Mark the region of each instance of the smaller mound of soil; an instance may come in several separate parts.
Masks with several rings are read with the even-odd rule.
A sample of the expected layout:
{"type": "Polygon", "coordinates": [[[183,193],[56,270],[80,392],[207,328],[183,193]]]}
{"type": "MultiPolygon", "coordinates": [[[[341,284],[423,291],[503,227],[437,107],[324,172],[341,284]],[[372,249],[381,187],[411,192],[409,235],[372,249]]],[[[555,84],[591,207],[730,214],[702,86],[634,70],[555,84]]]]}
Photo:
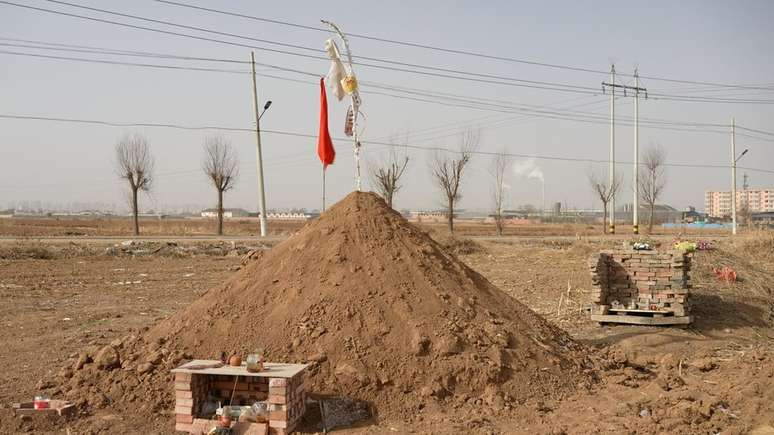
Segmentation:
{"type": "Polygon", "coordinates": [[[444,233],[436,232],[430,236],[448,252],[454,253],[456,255],[466,255],[487,253],[486,248],[479,243],[467,238],[458,237],[448,233],[444,233]]]}

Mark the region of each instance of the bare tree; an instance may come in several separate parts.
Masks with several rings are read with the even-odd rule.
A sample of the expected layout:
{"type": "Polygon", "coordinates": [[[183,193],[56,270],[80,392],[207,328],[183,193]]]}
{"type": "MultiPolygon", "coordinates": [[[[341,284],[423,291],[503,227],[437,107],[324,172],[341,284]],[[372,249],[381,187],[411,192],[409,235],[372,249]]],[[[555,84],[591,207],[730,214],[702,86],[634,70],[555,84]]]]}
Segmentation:
{"type": "Polygon", "coordinates": [[[751,215],[750,208],[746,199],[747,195],[747,192],[743,192],[745,193],[745,198],[738,207],[737,214],[739,222],[745,225],[749,226],[751,222],[751,215]]]}
{"type": "Polygon", "coordinates": [[[477,148],[480,137],[480,132],[476,130],[468,130],[460,135],[459,149],[456,153],[442,152],[437,152],[430,164],[431,174],[437,186],[444,193],[447,209],[448,230],[453,233],[454,207],[461,197],[461,192],[460,190],[463,172],[470,161],[472,156],[472,152],[477,148]]]}
{"type": "Polygon", "coordinates": [[[202,165],[204,172],[207,176],[217,192],[217,235],[223,235],[223,218],[224,212],[223,201],[224,193],[234,188],[239,172],[238,163],[238,158],[229,140],[222,136],[207,136],[204,142],[204,157],[202,165]]]}
{"type": "MultiPolygon", "coordinates": [[[[408,154],[399,158],[393,146],[390,152],[390,156],[388,160],[381,165],[376,163],[369,164],[371,182],[379,194],[386,201],[388,206],[392,208],[395,195],[402,187],[400,180],[406,170],[409,160],[408,154]]],[[[389,142],[395,145],[397,141],[392,137],[389,142]]]]}
{"type": "Polygon", "coordinates": [[[144,136],[137,134],[132,134],[125,136],[116,143],[116,161],[117,171],[120,177],[128,181],[130,189],[130,204],[132,208],[134,225],[134,235],[139,236],[138,203],[138,191],[150,192],[153,180],[154,160],[151,154],[147,140],[144,136]]]}
{"type": "Polygon", "coordinates": [[[639,190],[640,198],[649,208],[649,217],[648,232],[652,234],[655,204],[662,194],[666,183],[664,166],[666,159],[666,153],[662,147],[656,145],[648,148],[642,158],[642,164],[641,173],[639,177],[639,190]]]}
{"type": "Polygon", "coordinates": [[[503,208],[505,196],[505,175],[506,169],[510,164],[510,160],[504,151],[494,155],[490,169],[490,173],[493,183],[492,190],[493,212],[497,236],[501,236],[503,232],[503,208]]]}
{"type": "Polygon", "coordinates": [[[591,186],[595,193],[602,203],[603,207],[603,233],[607,234],[608,205],[616,195],[621,187],[622,181],[620,175],[615,178],[612,184],[609,181],[605,176],[600,175],[593,171],[589,171],[588,178],[591,186]]]}

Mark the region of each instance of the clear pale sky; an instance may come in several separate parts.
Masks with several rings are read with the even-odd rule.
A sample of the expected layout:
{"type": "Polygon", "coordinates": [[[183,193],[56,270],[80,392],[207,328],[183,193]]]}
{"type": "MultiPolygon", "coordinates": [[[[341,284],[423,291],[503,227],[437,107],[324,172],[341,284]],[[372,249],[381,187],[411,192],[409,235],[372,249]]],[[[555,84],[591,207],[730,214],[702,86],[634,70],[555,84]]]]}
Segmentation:
{"type": "MultiPolygon", "coordinates": [[[[720,1],[474,2],[423,1],[359,2],[183,1],[193,4],[313,26],[325,17],[349,32],[535,61],[608,71],[612,61],[619,72],[630,74],[637,65],[642,75],[699,81],[774,86],[774,3],[767,1],[724,2],[720,1]]],[[[253,116],[250,75],[145,68],[84,63],[0,54],[0,113],[113,121],[251,127],[253,116]]],[[[216,195],[200,170],[204,135],[216,132],[170,130],[163,128],[128,128],[22,120],[0,119],[0,207],[19,199],[64,203],[75,201],[124,204],[122,187],[114,171],[114,144],[125,132],[140,132],[148,138],[156,159],[157,180],[151,196],[142,200],[143,208],[172,208],[187,204],[212,205],[216,195]]],[[[367,93],[374,88],[362,85],[363,111],[367,118],[364,140],[382,140],[408,131],[410,145],[456,147],[456,135],[465,127],[481,128],[480,150],[607,160],[610,126],[441,105],[367,93]]],[[[0,4],[0,37],[192,56],[249,60],[250,49],[124,28],[0,4]]],[[[577,106],[576,110],[608,116],[608,97],[464,81],[355,66],[359,81],[416,88],[560,109],[577,106]]],[[[268,208],[320,207],[321,171],[313,139],[263,134],[268,208]]],[[[524,79],[599,88],[606,75],[498,61],[351,38],[353,54],[524,79]]],[[[260,38],[322,49],[328,34],[176,7],[148,0],[126,1],[71,0],[79,4],[260,38]]],[[[258,72],[306,81],[302,84],[258,76],[259,100],[275,102],[261,122],[262,128],[317,134],[319,93],[315,78],[261,67],[258,72]]],[[[640,102],[640,117],[689,122],[729,124],[732,116],[743,126],[774,132],[774,105],[678,102],[650,99],[640,102]]],[[[667,150],[669,163],[728,165],[730,134],[660,130],[641,127],[640,148],[658,143],[667,150]]],[[[586,182],[589,169],[607,172],[607,165],[536,159],[545,176],[546,204],[559,201],[578,208],[599,207],[586,182]]],[[[704,190],[730,189],[729,169],[669,167],[664,201],[678,208],[693,205],[702,210],[704,190]]],[[[436,208],[441,200],[428,175],[428,152],[412,150],[405,186],[396,199],[398,208],[436,208]]],[[[248,132],[224,132],[239,152],[242,170],[237,188],[226,196],[226,205],[256,209],[255,138],[248,132]]],[[[653,93],[774,100],[773,90],[728,89],[644,79],[641,84],[653,93]]],[[[464,182],[462,208],[490,207],[489,156],[476,156],[464,182]]],[[[328,173],[329,203],[354,190],[351,142],[334,141],[339,157],[328,173]]],[[[249,66],[46,51],[2,46],[0,50],[160,64],[247,70],[249,66]]],[[[739,165],[774,170],[774,143],[738,136],[736,150],[751,149],[739,165]]],[[[330,62],[256,50],[256,61],[326,75],[330,62]]],[[[540,182],[509,172],[510,205],[540,204],[540,182]]],[[[24,4],[170,30],[176,29],[77,9],[40,0],[14,0],[24,4]]],[[[633,128],[621,125],[616,129],[617,159],[632,161],[633,128]]],[[[346,105],[329,95],[332,135],[342,137],[346,105]]],[[[389,148],[366,144],[362,157],[367,162],[385,160],[389,148]]],[[[618,166],[626,182],[617,204],[631,201],[631,164],[618,166]]],[[[774,175],[748,171],[752,187],[774,187],[774,175]]],[[[617,114],[633,116],[632,98],[617,101],[617,114]]],[[[177,29],[177,31],[267,47],[272,45],[177,29]]]]}

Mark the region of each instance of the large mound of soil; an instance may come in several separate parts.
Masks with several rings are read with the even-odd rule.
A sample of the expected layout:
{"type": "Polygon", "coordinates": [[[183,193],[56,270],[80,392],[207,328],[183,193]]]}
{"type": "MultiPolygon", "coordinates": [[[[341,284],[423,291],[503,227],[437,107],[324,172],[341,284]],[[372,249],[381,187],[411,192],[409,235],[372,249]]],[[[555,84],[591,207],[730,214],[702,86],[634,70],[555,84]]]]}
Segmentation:
{"type": "Polygon", "coordinates": [[[87,362],[61,373],[66,378],[62,390],[73,399],[88,397],[89,405],[100,406],[115,401],[136,402],[138,411],[158,411],[173,404],[168,369],[186,357],[217,358],[223,353],[246,353],[262,347],[270,361],[312,362],[310,391],[343,394],[372,402],[381,416],[410,417],[429,402],[482,403],[488,409],[503,409],[531,398],[558,398],[592,379],[587,349],[487,281],[390,208],[373,193],[352,193],[289,239],[249,262],[225,284],[210,290],[194,303],[141,335],[114,343],[115,356],[109,347],[91,355],[80,355],[87,362]],[[94,391],[103,392],[94,400],[94,391]]]}

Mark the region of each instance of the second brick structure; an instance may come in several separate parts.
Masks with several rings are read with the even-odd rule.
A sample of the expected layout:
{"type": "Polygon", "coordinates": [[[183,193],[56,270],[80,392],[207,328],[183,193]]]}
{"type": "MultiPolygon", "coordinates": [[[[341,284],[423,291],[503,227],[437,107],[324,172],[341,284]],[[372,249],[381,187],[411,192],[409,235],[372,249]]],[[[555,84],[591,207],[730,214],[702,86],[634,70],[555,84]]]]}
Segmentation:
{"type": "Polygon", "coordinates": [[[642,251],[621,249],[603,251],[589,259],[589,264],[593,286],[590,300],[595,306],[593,314],[604,314],[609,307],[652,311],[670,312],[677,316],[686,316],[690,310],[689,300],[691,255],[678,250],[660,251],[642,251]]]}

